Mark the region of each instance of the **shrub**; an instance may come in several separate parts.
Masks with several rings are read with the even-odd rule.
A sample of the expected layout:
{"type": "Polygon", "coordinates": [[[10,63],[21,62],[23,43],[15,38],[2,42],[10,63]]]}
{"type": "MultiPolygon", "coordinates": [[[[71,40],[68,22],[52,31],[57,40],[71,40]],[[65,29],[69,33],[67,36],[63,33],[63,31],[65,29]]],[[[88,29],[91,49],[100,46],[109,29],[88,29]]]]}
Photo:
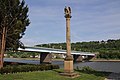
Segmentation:
{"type": "Polygon", "coordinates": [[[10,65],[2,68],[0,69],[0,73],[3,74],[13,73],[22,72],[36,71],[50,70],[54,69],[58,69],[60,67],[57,65],[46,64],[42,65],[16,65],[10,66],[10,65]]]}
{"type": "Polygon", "coordinates": [[[90,72],[95,71],[95,70],[88,66],[84,66],[84,68],[83,66],[81,70],[86,72],[90,72]]]}

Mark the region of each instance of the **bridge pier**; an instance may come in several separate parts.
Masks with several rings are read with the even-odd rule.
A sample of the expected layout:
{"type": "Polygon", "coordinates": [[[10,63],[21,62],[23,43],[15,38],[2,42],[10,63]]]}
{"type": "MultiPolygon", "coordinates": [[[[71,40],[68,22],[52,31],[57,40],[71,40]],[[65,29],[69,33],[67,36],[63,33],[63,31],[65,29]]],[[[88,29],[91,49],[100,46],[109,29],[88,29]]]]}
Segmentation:
{"type": "Polygon", "coordinates": [[[74,61],[75,62],[82,62],[83,61],[83,57],[80,55],[73,55],[74,61]]]}
{"type": "Polygon", "coordinates": [[[89,61],[97,56],[88,56],[83,60],[85,61],[89,61]]]}
{"type": "Polygon", "coordinates": [[[41,53],[40,56],[40,64],[51,64],[52,62],[52,54],[48,53],[41,53]]]}

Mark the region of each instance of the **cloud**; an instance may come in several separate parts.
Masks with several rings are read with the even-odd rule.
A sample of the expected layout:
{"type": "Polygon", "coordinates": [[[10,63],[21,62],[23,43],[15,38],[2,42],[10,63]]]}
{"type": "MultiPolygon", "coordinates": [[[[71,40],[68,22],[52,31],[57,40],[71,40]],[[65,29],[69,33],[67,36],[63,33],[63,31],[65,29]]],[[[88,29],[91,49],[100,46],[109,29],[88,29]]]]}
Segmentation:
{"type": "Polygon", "coordinates": [[[26,34],[22,40],[24,43],[29,45],[29,43],[33,45],[39,43],[61,42],[65,42],[65,21],[64,14],[63,10],[66,5],[71,7],[72,9],[71,28],[71,38],[72,42],[79,41],[101,40],[112,38],[120,38],[120,22],[119,24],[120,18],[120,0],[89,0],[58,0],[60,1],[54,0],[47,1],[41,0],[35,0],[37,1],[30,0],[26,0],[26,1],[28,4],[30,10],[29,11],[29,15],[31,22],[31,23],[26,32],[26,34]]]}
{"type": "MultiPolygon", "coordinates": [[[[84,9],[82,9],[83,7],[81,8],[79,12],[75,12],[75,14],[73,14],[73,15],[75,19],[73,21],[75,22],[73,23],[72,24],[73,27],[71,27],[73,32],[73,33],[77,35],[77,37],[80,37],[82,41],[83,40],[87,40],[85,39],[89,40],[89,39],[91,40],[104,39],[108,38],[107,39],[111,38],[110,33],[112,34],[117,33],[118,30],[120,30],[120,22],[119,24],[120,18],[120,13],[118,5],[120,2],[120,1],[116,1],[112,2],[108,2],[106,5],[105,3],[103,4],[93,6],[93,5],[85,7],[84,8],[84,9]],[[87,9],[85,10],[84,10],[85,8],[87,9]]],[[[116,35],[116,38],[119,38],[120,36],[116,34],[115,36],[114,34],[114,38],[116,35]]],[[[89,4],[94,4],[93,2],[89,4]]],[[[75,42],[77,39],[75,40],[74,38],[75,42]]],[[[119,31],[118,34],[120,33],[119,31]]]]}

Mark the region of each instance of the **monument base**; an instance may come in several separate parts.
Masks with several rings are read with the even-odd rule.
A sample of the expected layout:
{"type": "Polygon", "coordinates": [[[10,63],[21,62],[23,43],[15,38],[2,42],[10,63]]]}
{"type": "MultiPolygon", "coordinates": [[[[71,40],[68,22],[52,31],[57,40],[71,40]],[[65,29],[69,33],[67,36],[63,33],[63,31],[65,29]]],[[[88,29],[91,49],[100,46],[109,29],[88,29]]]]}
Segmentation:
{"type": "Polygon", "coordinates": [[[74,69],[73,66],[73,57],[71,56],[67,56],[64,61],[64,72],[62,73],[60,73],[60,75],[72,78],[78,77],[80,75],[77,73],[75,73],[73,69],[74,69]]]}
{"type": "Polygon", "coordinates": [[[71,56],[66,56],[65,60],[64,61],[64,72],[66,73],[70,73],[74,72],[73,67],[73,57],[71,56]]]}
{"type": "Polygon", "coordinates": [[[75,78],[81,76],[77,73],[71,72],[73,73],[60,73],[60,75],[71,78],[75,78]]]}

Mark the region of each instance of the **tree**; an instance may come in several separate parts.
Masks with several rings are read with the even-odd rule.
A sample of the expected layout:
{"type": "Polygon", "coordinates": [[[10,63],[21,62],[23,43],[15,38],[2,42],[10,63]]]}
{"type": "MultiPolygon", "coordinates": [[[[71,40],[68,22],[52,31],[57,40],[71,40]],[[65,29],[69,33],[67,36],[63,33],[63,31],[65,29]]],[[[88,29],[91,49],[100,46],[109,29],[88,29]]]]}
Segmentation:
{"type": "Polygon", "coordinates": [[[28,13],[28,8],[26,4],[25,6],[25,1],[23,0],[22,1],[18,0],[0,0],[0,51],[1,55],[0,58],[1,56],[0,61],[0,68],[3,67],[3,55],[5,51],[5,49],[9,48],[16,49],[20,46],[24,45],[20,42],[20,40],[24,34],[25,30],[26,30],[26,26],[28,26],[30,22],[29,21],[27,13],[28,13]]]}

